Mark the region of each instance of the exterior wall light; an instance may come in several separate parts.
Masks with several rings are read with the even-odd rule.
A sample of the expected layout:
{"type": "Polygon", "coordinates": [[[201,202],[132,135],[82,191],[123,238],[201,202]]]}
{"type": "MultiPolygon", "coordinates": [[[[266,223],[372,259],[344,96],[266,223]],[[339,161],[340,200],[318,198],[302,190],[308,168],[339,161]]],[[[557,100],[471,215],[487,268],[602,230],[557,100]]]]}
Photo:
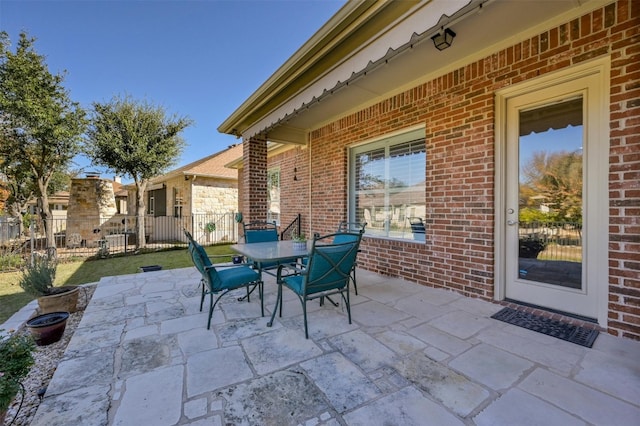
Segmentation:
{"type": "Polygon", "coordinates": [[[433,36],[431,38],[436,48],[441,51],[451,46],[453,40],[456,35],[457,34],[450,29],[451,28],[447,28],[439,32],[433,36]]]}

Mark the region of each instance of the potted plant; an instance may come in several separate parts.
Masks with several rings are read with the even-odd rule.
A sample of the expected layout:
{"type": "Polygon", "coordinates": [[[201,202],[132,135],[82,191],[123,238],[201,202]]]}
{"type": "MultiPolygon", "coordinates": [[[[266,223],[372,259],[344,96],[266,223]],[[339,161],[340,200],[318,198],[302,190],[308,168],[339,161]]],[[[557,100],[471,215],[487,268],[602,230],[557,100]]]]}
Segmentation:
{"type": "Polygon", "coordinates": [[[79,286],[69,286],[55,287],[54,284],[57,266],[57,260],[52,256],[33,255],[31,261],[23,270],[19,282],[21,288],[27,293],[37,298],[39,307],[41,313],[58,312],[75,312],[78,299],[79,286]]]}
{"type": "Polygon", "coordinates": [[[294,232],[292,235],[293,245],[294,250],[306,250],[307,246],[307,241],[306,236],[303,232],[299,234],[294,232]]]}
{"type": "Polygon", "coordinates": [[[213,222],[209,222],[205,224],[204,229],[206,233],[206,238],[207,242],[209,242],[211,233],[215,232],[216,228],[216,224],[213,222]]]}
{"type": "Polygon", "coordinates": [[[0,422],[4,420],[5,415],[11,403],[21,388],[20,382],[28,373],[34,362],[32,352],[34,349],[34,343],[30,336],[13,333],[6,335],[0,329],[0,422]]]}

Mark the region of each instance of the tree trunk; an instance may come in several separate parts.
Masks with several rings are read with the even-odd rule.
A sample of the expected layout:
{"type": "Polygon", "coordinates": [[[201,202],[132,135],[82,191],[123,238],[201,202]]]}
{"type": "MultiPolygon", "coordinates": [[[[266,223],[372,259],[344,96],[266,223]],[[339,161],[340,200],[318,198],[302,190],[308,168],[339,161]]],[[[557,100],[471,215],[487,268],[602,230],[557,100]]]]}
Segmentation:
{"type": "Polygon", "coordinates": [[[24,210],[26,210],[26,205],[25,207],[21,206],[18,202],[13,202],[10,206],[9,211],[9,215],[14,218],[18,219],[18,223],[19,231],[18,236],[21,237],[23,236],[25,231],[24,228],[24,216],[22,212],[24,210]]]}
{"type": "Polygon", "coordinates": [[[46,245],[46,249],[48,253],[56,251],[53,229],[53,218],[48,201],[47,188],[46,184],[45,184],[39,180],[38,184],[40,191],[39,203],[40,211],[40,215],[42,219],[45,230],[46,245]]]}
{"type": "Polygon", "coordinates": [[[145,194],[145,190],[147,185],[147,181],[136,181],[136,218],[137,216],[136,225],[136,229],[138,249],[144,248],[146,244],[145,225],[145,215],[146,211],[145,194]]]}

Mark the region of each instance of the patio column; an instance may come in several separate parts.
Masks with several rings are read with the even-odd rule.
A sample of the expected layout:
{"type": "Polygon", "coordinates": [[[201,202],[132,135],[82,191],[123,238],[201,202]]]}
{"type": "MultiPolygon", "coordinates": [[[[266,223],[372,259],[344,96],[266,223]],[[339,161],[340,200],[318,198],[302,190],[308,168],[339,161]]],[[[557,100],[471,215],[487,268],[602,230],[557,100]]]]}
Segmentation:
{"type": "Polygon", "coordinates": [[[242,176],[241,209],[245,222],[266,220],[267,214],[267,139],[260,136],[255,136],[251,138],[243,141],[243,163],[242,176]]]}

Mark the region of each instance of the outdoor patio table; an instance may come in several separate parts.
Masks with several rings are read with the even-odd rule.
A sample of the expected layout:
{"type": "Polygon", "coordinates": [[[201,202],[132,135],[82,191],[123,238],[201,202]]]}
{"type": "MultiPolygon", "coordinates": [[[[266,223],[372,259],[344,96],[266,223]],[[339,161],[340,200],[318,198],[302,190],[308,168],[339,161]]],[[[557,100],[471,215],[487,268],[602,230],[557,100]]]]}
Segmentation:
{"type": "MultiPolygon", "coordinates": [[[[307,257],[309,253],[308,246],[305,250],[294,249],[292,240],[285,240],[283,241],[276,241],[253,243],[234,244],[230,246],[234,250],[250,259],[258,265],[260,275],[263,269],[261,265],[266,264],[281,263],[283,264],[295,262],[297,259],[307,257]]],[[[265,272],[275,275],[276,274],[265,270],[265,272]]]]}

